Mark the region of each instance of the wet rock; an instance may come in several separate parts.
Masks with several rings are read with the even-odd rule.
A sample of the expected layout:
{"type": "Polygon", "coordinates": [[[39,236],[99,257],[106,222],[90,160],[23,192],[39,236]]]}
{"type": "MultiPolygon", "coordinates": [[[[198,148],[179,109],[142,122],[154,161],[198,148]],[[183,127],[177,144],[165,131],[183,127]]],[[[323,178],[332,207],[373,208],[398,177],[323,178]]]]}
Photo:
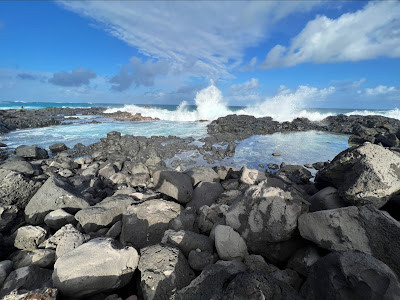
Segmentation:
{"type": "Polygon", "coordinates": [[[219,257],[224,260],[233,260],[237,259],[242,260],[247,253],[247,247],[242,237],[235,231],[231,227],[223,225],[218,225],[215,229],[215,244],[219,257]]]}
{"type": "Polygon", "coordinates": [[[201,207],[205,205],[210,206],[215,203],[216,200],[224,190],[220,183],[216,182],[200,182],[194,190],[193,193],[193,197],[191,201],[185,206],[190,207],[197,211],[200,207],[201,207]]]}
{"type": "Polygon", "coordinates": [[[65,225],[70,224],[76,225],[77,222],[74,216],[71,214],[62,209],[57,209],[47,214],[44,219],[44,223],[51,228],[55,230],[59,229],[65,225]]]}
{"type": "Polygon", "coordinates": [[[215,263],[218,259],[218,255],[214,253],[210,252],[204,252],[199,249],[198,249],[190,251],[188,257],[188,262],[191,268],[196,271],[201,271],[207,266],[215,263]]]}
{"type": "Polygon", "coordinates": [[[316,211],[332,209],[348,206],[348,204],[339,196],[336,188],[332,187],[327,187],[314,194],[309,200],[310,204],[309,211],[312,212],[316,211]]]}
{"type": "Polygon", "coordinates": [[[43,228],[39,226],[35,226],[29,225],[27,226],[19,227],[15,234],[14,245],[16,248],[24,250],[33,250],[37,249],[39,244],[40,244],[45,240],[47,233],[47,231],[43,228]]]}
{"type": "Polygon", "coordinates": [[[17,155],[24,158],[31,159],[45,159],[49,158],[47,151],[39,147],[35,146],[20,146],[16,148],[16,155],[17,155]]]}
{"type": "Polygon", "coordinates": [[[140,204],[128,207],[122,218],[122,223],[121,242],[125,245],[131,245],[138,249],[161,242],[164,233],[168,228],[169,222],[180,214],[183,209],[183,207],[177,203],[169,201],[154,199],[155,200],[150,200],[140,204]]]}
{"type": "Polygon", "coordinates": [[[379,210],[372,206],[363,206],[359,207],[351,206],[343,208],[327,210],[304,214],[299,219],[299,229],[302,236],[306,239],[310,240],[319,246],[326,249],[339,251],[356,250],[372,255],[386,264],[399,275],[400,273],[400,242],[398,238],[400,234],[400,224],[387,213],[379,210]]]}
{"type": "Polygon", "coordinates": [[[213,241],[207,236],[193,232],[180,230],[180,231],[167,230],[164,234],[162,241],[163,244],[169,244],[176,247],[180,249],[187,258],[189,254],[192,250],[200,249],[202,251],[207,251],[212,252],[214,247],[213,241]]]}
{"type": "Polygon", "coordinates": [[[194,273],[191,269],[184,255],[180,251],[179,249],[165,245],[156,244],[145,248],[140,251],[141,256],[138,267],[141,273],[141,278],[140,285],[144,300],[145,299],[173,299],[177,290],[181,289],[189,284],[195,277],[194,273]]]}
{"type": "Polygon", "coordinates": [[[240,180],[241,182],[249,185],[253,185],[257,184],[266,179],[266,177],[265,172],[260,171],[255,169],[249,169],[245,166],[241,169],[242,172],[240,180]]]}
{"type": "Polygon", "coordinates": [[[372,204],[379,208],[381,207],[389,200],[390,196],[396,193],[400,190],[400,157],[396,155],[391,151],[377,145],[366,143],[364,145],[348,149],[342,152],[326,167],[318,172],[315,179],[316,184],[320,187],[331,186],[336,187],[340,196],[352,205],[361,205],[372,204]]]}
{"type": "Polygon", "coordinates": [[[97,238],[86,243],[59,258],[54,265],[53,281],[55,286],[65,295],[69,296],[80,297],[91,295],[101,292],[120,288],[129,283],[138,264],[139,257],[137,251],[131,247],[122,248],[117,241],[107,238],[97,238]]]}
{"type": "Polygon", "coordinates": [[[272,170],[276,170],[280,168],[279,167],[277,164],[269,163],[268,166],[268,168],[272,170]]]}
{"type": "Polygon", "coordinates": [[[50,212],[61,208],[69,212],[75,212],[83,208],[89,207],[88,202],[76,194],[73,187],[64,179],[58,176],[53,176],[49,178],[30,200],[25,209],[25,219],[30,224],[36,225],[44,222],[44,217],[50,212]]]}
{"type": "Polygon", "coordinates": [[[191,177],[185,174],[179,172],[173,171],[156,171],[153,175],[153,179],[155,190],[171,197],[178,201],[180,203],[185,204],[191,201],[193,192],[191,177]]]}
{"type": "Polygon", "coordinates": [[[3,287],[0,291],[0,297],[7,295],[14,290],[32,290],[44,288],[52,287],[52,280],[51,278],[52,274],[52,270],[41,268],[37,266],[32,265],[27,267],[20,268],[11,272],[3,283],[3,287]]]}
{"type": "Polygon", "coordinates": [[[320,259],[314,264],[302,289],[302,294],[305,299],[324,299],[328,300],[339,299],[398,299],[400,296],[400,285],[395,273],[385,264],[371,256],[367,254],[355,251],[347,251],[343,252],[334,252],[320,259]]]}
{"type": "Polygon", "coordinates": [[[49,146],[49,150],[50,150],[52,154],[56,154],[63,151],[68,150],[68,147],[63,143],[57,143],[49,146]]]}
{"type": "Polygon", "coordinates": [[[13,253],[11,257],[13,264],[14,269],[16,269],[32,265],[35,265],[44,268],[49,268],[53,266],[55,261],[55,251],[50,249],[37,249],[31,251],[21,250],[13,253]]]}
{"type": "Polygon", "coordinates": [[[247,269],[243,263],[238,261],[219,261],[216,263],[208,266],[204,268],[200,275],[190,282],[190,284],[178,291],[176,297],[177,300],[194,299],[220,299],[224,288],[234,275],[243,272],[247,269]]]}
{"type": "Polygon", "coordinates": [[[280,242],[289,240],[297,226],[297,220],[301,213],[302,209],[301,196],[293,192],[286,192],[279,188],[269,187],[265,182],[249,188],[246,192],[243,198],[232,205],[225,215],[227,224],[237,231],[244,238],[249,249],[256,249],[260,244],[280,242]]]}
{"type": "Polygon", "coordinates": [[[195,167],[190,169],[184,172],[190,177],[192,181],[192,185],[195,186],[199,183],[202,182],[220,182],[220,179],[218,174],[211,168],[206,167],[202,166],[198,166],[200,167],[195,167]]]}

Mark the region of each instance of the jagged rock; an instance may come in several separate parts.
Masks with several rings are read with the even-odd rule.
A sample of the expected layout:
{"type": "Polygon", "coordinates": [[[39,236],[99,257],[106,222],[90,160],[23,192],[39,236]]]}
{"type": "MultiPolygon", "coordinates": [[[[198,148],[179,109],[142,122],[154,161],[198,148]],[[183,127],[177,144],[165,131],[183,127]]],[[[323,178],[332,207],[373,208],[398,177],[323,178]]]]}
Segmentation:
{"type": "Polygon", "coordinates": [[[195,167],[185,171],[185,175],[186,174],[191,177],[192,185],[195,186],[201,182],[220,182],[220,178],[218,174],[211,168],[210,168],[203,166],[198,166],[200,167],[195,167]]]}
{"type": "Polygon", "coordinates": [[[191,268],[196,271],[201,271],[207,266],[215,263],[218,259],[218,255],[214,253],[210,252],[204,252],[199,249],[198,249],[190,251],[188,257],[188,262],[191,268]]]}
{"type": "Polygon", "coordinates": [[[176,297],[177,300],[195,299],[220,299],[224,288],[234,275],[243,272],[247,269],[243,263],[238,261],[219,261],[216,263],[208,266],[204,268],[200,275],[190,282],[190,284],[178,291],[176,297]]]}
{"type": "Polygon", "coordinates": [[[196,215],[194,210],[190,207],[187,207],[176,217],[169,222],[169,229],[172,229],[176,231],[183,230],[187,231],[198,232],[198,229],[195,223],[196,219],[196,215]]]}
{"type": "Polygon", "coordinates": [[[400,223],[391,217],[388,213],[378,210],[373,205],[357,207],[353,206],[343,208],[327,210],[304,214],[299,219],[299,229],[302,236],[306,239],[310,240],[319,246],[326,249],[339,251],[352,250],[357,250],[365,253],[370,254],[384,262],[398,274],[400,274],[400,242],[398,238],[400,235],[400,223]]]}
{"type": "Polygon", "coordinates": [[[20,146],[16,148],[16,155],[18,155],[18,156],[30,159],[45,159],[49,158],[47,151],[39,147],[35,146],[20,146]]]}
{"type": "Polygon", "coordinates": [[[214,226],[214,224],[226,223],[225,222],[225,214],[229,208],[227,205],[224,205],[214,204],[210,206],[203,206],[199,209],[198,213],[198,217],[197,221],[200,232],[201,232],[208,235],[214,226]]]}
{"type": "Polygon", "coordinates": [[[217,166],[212,169],[219,175],[220,180],[224,180],[228,179],[229,175],[233,172],[235,172],[239,173],[239,170],[235,168],[227,166],[217,166]]]}
{"type": "Polygon", "coordinates": [[[180,214],[183,209],[183,207],[177,203],[169,201],[154,199],[155,200],[150,200],[140,204],[128,207],[122,218],[122,223],[121,242],[125,245],[131,245],[138,249],[161,242],[164,233],[168,228],[169,222],[180,214]]]}
{"type": "Polygon", "coordinates": [[[50,150],[52,154],[56,154],[63,151],[68,150],[68,147],[63,143],[57,143],[49,146],[49,150],[50,150]]]}
{"type": "Polygon", "coordinates": [[[376,136],[375,137],[375,143],[382,143],[383,146],[390,147],[395,147],[399,145],[399,140],[394,132],[389,134],[385,135],[380,134],[376,136]]]}
{"type": "Polygon", "coordinates": [[[14,269],[16,269],[32,265],[35,265],[43,268],[47,268],[52,267],[55,261],[55,251],[50,249],[37,249],[31,251],[21,250],[13,253],[11,257],[13,264],[14,269]]]}
{"type": "Polygon", "coordinates": [[[66,182],[62,177],[57,176],[53,176],[49,178],[30,200],[25,209],[25,218],[27,223],[35,225],[40,224],[44,222],[44,217],[50,212],[62,208],[68,212],[75,212],[83,208],[89,207],[88,201],[78,196],[71,185],[66,182]]]}
{"type": "Polygon", "coordinates": [[[13,172],[23,173],[27,175],[33,175],[35,171],[31,164],[29,162],[20,160],[13,160],[11,161],[7,161],[5,162],[1,165],[0,166],[1,169],[15,171],[13,172]]]}
{"type": "Polygon", "coordinates": [[[61,209],[57,209],[57,210],[52,211],[46,215],[44,219],[44,223],[51,228],[57,230],[66,225],[67,224],[71,224],[76,225],[77,222],[75,218],[72,214],[67,213],[65,210],[61,209]]]}
{"type": "Polygon", "coordinates": [[[332,187],[327,187],[314,194],[309,200],[310,204],[309,211],[312,212],[316,211],[332,209],[348,206],[346,202],[339,196],[336,188],[332,187]]]}
{"type": "Polygon", "coordinates": [[[16,172],[3,169],[0,168],[0,180],[1,184],[0,195],[0,206],[13,205],[17,205],[17,208],[24,209],[26,205],[42,184],[40,182],[34,181],[29,179],[23,175],[16,172]]]}
{"type": "Polygon", "coordinates": [[[75,217],[77,221],[81,224],[86,233],[97,231],[101,228],[111,226],[116,222],[122,219],[122,215],[128,207],[135,202],[135,199],[129,196],[125,195],[119,195],[115,196],[112,196],[105,199],[99,203],[93,206],[83,209],[76,213],[75,217]]]}
{"type": "Polygon", "coordinates": [[[20,289],[27,290],[32,290],[52,287],[52,280],[51,278],[52,274],[52,270],[41,268],[37,266],[34,265],[26,267],[20,268],[11,272],[3,283],[3,287],[0,291],[0,296],[1,298],[9,294],[11,291],[20,289]]]}
{"type": "Polygon", "coordinates": [[[54,266],[53,280],[54,284],[64,295],[78,297],[87,296],[101,292],[120,288],[129,283],[138,264],[139,257],[137,251],[131,247],[122,248],[117,241],[107,238],[97,238],[82,245],[59,258],[56,262],[54,266]]]}
{"type": "Polygon", "coordinates": [[[130,161],[128,161],[124,163],[124,169],[128,171],[131,174],[150,174],[149,170],[145,164],[141,163],[134,163],[130,161]]]}
{"type": "Polygon", "coordinates": [[[110,227],[110,228],[107,232],[105,236],[108,237],[116,239],[120,234],[122,229],[122,220],[118,221],[110,227]]]}
{"type": "Polygon", "coordinates": [[[284,179],[285,182],[290,183],[301,184],[305,184],[309,183],[309,180],[313,177],[310,171],[304,168],[303,166],[299,165],[284,165],[276,172],[276,176],[280,177],[280,178],[284,179]]]}
{"type": "Polygon", "coordinates": [[[217,198],[216,203],[221,204],[225,204],[229,206],[237,199],[243,196],[243,193],[239,190],[227,190],[229,191],[225,191],[219,195],[218,200],[217,198]]]}
{"type": "Polygon", "coordinates": [[[192,200],[193,189],[191,179],[188,175],[179,172],[173,171],[157,171],[153,173],[153,179],[155,190],[171,197],[178,201],[180,203],[185,204],[192,200]]]}
{"type": "Polygon", "coordinates": [[[340,196],[352,205],[361,205],[372,204],[378,208],[382,207],[389,199],[391,195],[397,193],[400,189],[400,157],[389,150],[377,145],[366,143],[363,145],[347,149],[336,156],[328,166],[318,172],[315,179],[316,184],[320,187],[333,186],[337,188],[340,196]]]}
{"type": "Polygon", "coordinates": [[[346,251],[344,252],[334,252],[322,258],[315,263],[311,269],[302,290],[302,294],[305,299],[324,299],[328,300],[345,299],[400,299],[400,285],[395,273],[385,264],[371,256],[367,254],[355,251],[346,251]]]}
{"type": "Polygon", "coordinates": [[[109,163],[103,167],[99,169],[98,174],[100,176],[101,176],[106,179],[110,179],[110,177],[118,172],[118,170],[116,166],[113,164],[109,163]]]}
{"type": "Polygon", "coordinates": [[[314,263],[318,261],[321,257],[321,256],[316,248],[314,247],[309,246],[298,250],[291,258],[288,263],[288,268],[290,268],[307,277],[310,269],[314,263]]]}
{"type": "Polygon", "coordinates": [[[193,192],[193,196],[192,201],[190,201],[187,205],[187,207],[193,207],[193,209],[197,210],[201,207],[205,205],[210,206],[215,203],[216,200],[224,190],[219,182],[200,182],[194,190],[193,192]]]}
{"type": "Polygon", "coordinates": [[[281,281],[276,279],[268,273],[249,271],[238,274],[227,286],[223,291],[222,300],[235,299],[260,299],[273,300],[277,299],[286,300],[300,300],[301,298],[291,286],[281,281]]]}
{"type": "Polygon", "coordinates": [[[14,290],[7,295],[3,296],[3,300],[56,300],[58,295],[58,290],[55,288],[42,288],[40,289],[33,290],[31,291],[27,291],[23,289],[19,291],[18,290],[14,290]]]}
{"type": "Polygon", "coordinates": [[[202,251],[207,251],[212,252],[214,247],[213,241],[208,237],[204,235],[189,231],[179,230],[181,231],[167,230],[164,234],[162,241],[163,244],[170,244],[180,249],[187,258],[189,254],[192,250],[200,249],[202,251]]]}
{"type": "Polygon", "coordinates": [[[225,214],[227,224],[237,231],[245,240],[249,250],[257,249],[261,244],[270,243],[282,242],[290,239],[297,226],[297,220],[302,211],[302,201],[301,196],[294,191],[290,192],[283,191],[282,189],[268,186],[264,181],[257,186],[250,187],[246,192],[243,198],[233,204],[225,214]]]}
{"type": "Polygon", "coordinates": [[[238,259],[242,260],[247,253],[247,247],[245,242],[241,236],[235,231],[231,227],[223,225],[217,225],[215,229],[215,244],[219,257],[224,260],[233,260],[238,259]]]}
{"type": "Polygon", "coordinates": [[[33,250],[37,249],[39,244],[40,244],[45,240],[47,233],[47,231],[43,228],[39,226],[35,226],[29,225],[27,226],[19,227],[15,234],[14,245],[16,248],[24,250],[33,250]]]}
{"type": "Polygon", "coordinates": [[[255,169],[249,169],[245,166],[244,166],[241,171],[242,172],[240,180],[241,182],[249,185],[253,185],[257,184],[266,179],[266,177],[265,172],[260,171],[255,169]]]}
{"type": "Polygon", "coordinates": [[[13,269],[13,265],[12,261],[8,260],[3,260],[5,261],[0,261],[0,287],[2,287],[3,283],[12,270],[13,269]]]}
{"type": "Polygon", "coordinates": [[[16,220],[18,212],[18,208],[14,205],[10,205],[12,206],[0,206],[0,232],[5,232],[9,230],[14,224],[16,220]]]}
{"type": "Polygon", "coordinates": [[[141,255],[138,267],[141,273],[141,278],[140,285],[144,299],[173,299],[177,290],[181,289],[189,284],[195,277],[194,273],[191,269],[184,255],[180,251],[179,249],[165,245],[157,244],[141,249],[140,253],[141,255]]]}

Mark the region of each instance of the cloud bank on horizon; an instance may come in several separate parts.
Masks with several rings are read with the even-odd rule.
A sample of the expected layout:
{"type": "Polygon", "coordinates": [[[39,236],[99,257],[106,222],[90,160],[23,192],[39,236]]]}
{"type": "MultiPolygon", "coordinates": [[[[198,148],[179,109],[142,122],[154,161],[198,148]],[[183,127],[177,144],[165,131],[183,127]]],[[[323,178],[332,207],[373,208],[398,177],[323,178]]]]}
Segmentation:
{"type": "Polygon", "coordinates": [[[0,3],[1,40],[9,36],[20,37],[34,53],[36,59],[30,59],[31,53],[17,57],[13,51],[21,42],[9,45],[0,51],[0,82],[1,100],[68,100],[78,102],[88,101],[134,103],[179,103],[184,100],[192,102],[198,90],[214,79],[230,104],[245,105],[271,99],[277,104],[290,89],[294,95],[310,92],[317,101],[308,105],[323,107],[398,107],[400,100],[400,81],[396,71],[400,68],[400,1],[365,2],[277,1],[161,1],[60,1],[37,4],[29,3],[33,13],[23,12],[20,3],[0,3]],[[15,20],[22,17],[20,13],[25,13],[25,19],[37,27],[37,31],[27,32],[31,37],[22,36],[23,32],[15,20]],[[54,41],[54,35],[45,36],[40,32],[50,14],[55,15],[52,34],[65,33],[57,35],[57,46],[54,41]],[[58,54],[45,49],[59,46],[58,54]],[[79,45],[78,51],[71,51],[71,43],[79,45]],[[75,25],[68,30],[68,22],[75,25]]]}

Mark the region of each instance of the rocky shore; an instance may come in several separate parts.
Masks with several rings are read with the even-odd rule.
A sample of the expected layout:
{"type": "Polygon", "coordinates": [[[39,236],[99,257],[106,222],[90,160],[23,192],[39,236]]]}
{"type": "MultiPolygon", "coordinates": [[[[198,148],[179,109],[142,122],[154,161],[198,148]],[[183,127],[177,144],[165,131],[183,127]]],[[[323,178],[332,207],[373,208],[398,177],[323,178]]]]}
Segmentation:
{"type": "MultiPolygon", "coordinates": [[[[400,225],[399,221],[400,159],[395,145],[384,147],[379,135],[397,134],[397,123],[374,117],[361,119],[348,117],[344,122],[328,123],[331,129],[365,138],[373,136],[375,144],[368,142],[341,152],[332,162],[315,164],[319,170],[313,182],[311,172],[302,166],[282,164],[275,173],[245,168],[239,170],[228,166],[181,168],[173,168],[164,162],[178,149],[204,150],[206,156],[213,157],[212,142],[219,139],[229,142],[231,120],[243,122],[242,136],[264,132],[279,125],[258,126],[272,122],[268,119],[244,123],[244,116],[229,116],[211,123],[209,128],[217,137],[206,139],[201,147],[193,143],[193,139],[183,139],[175,137],[156,137],[150,138],[126,136],[113,132],[96,144],[68,149],[62,144],[53,145],[51,159],[46,150],[33,146],[21,146],[0,165],[0,299],[312,299],[400,299],[400,225]],[[353,130],[361,126],[368,128],[368,136],[353,130]]],[[[290,127],[305,128],[306,121],[295,120],[290,127]]],[[[223,149],[221,156],[229,156],[235,145],[223,149]]]]}

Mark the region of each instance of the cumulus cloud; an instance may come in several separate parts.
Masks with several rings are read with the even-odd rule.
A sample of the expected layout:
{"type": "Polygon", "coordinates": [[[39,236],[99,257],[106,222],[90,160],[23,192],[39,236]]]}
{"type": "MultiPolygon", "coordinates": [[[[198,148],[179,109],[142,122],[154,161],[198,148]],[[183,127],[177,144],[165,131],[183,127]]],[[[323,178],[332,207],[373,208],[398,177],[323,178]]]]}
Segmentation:
{"type": "Polygon", "coordinates": [[[159,61],[155,62],[151,60],[147,60],[144,64],[140,59],[136,57],[132,57],[129,63],[123,66],[122,67],[119,74],[110,79],[110,83],[114,84],[112,87],[113,90],[122,91],[127,89],[134,83],[136,87],[143,86],[153,86],[155,78],[160,75],[166,75],[169,71],[169,64],[165,61],[159,61]]]}
{"type": "Polygon", "coordinates": [[[400,92],[400,89],[398,89],[393,86],[388,87],[388,86],[383,85],[379,85],[374,88],[367,88],[365,89],[365,93],[370,96],[386,95],[400,92]]]}
{"type": "Polygon", "coordinates": [[[38,77],[32,74],[28,73],[19,73],[17,76],[18,79],[29,80],[37,80],[38,78],[38,77]]]}
{"type": "Polygon", "coordinates": [[[229,96],[230,102],[235,102],[239,103],[248,102],[257,102],[262,100],[262,96],[260,95],[259,90],[261,87],[257,78],[252,78],[251,79],[245,82],[238,84],[234,84],[230,86],[230,94],[229,96]]]}
{"type": "Polygon", "coordinates": [[[232,90],[236,92],[248,92],[252,90],[260,88],[260,85],[258,79],[254,78],[251,78],[250,80],[240,84],[234,84],[230,86],[231,90],[232,90]]]}
{"type": "Polygon", "coordinates": [[[274,24],[293,13],[308,11],[319,3],[314,1],[301,2],[287,1],[283,2],[263,1],[236,1],[232,2],[222,1],[159,1],[156,6],[152,1],[61,1],[61,6],[97,21],[111,34],[138,49],[141,54],[160,60],[165,60],[169,63],[176,73],[188,73],[195,76],[229,77],[231,69],[241,65],[244,54],[246,48],[256,46],[268,36],[274,24]]]}
{"type": "Polygon", "coordinates": [[[84,68],[80,67],[79,68],[73,69],[71,73],[66,72],[64,71],[56,73],[55,72],[51,78],[47,81],[53,84],[66,87],[79,87],[83,85],[87,85],[89,84],[91,79],[93,79],[97,77],[96,73],[93,70],[89,69],[85,70],[84,68]]]}
{"type": "Polygon", "coordinates": [[[257,63],[257,57],[253,57],[248,64],[243,66],[238,69],[239,71],[244,72],[250,72],[254,71],[255,67],[257,63]]]}
{"type": "Polygon", "coordinates": [[[260,67],[263,69],[268,69],[280,67],[288,67],[303,63],[325,63],[351,61],[357,61],[376,58],[381,56],[390,57],[400,57],[400,2],[396,1],[383,1],[379,2],[372,2],[368,4],[362,9],[353,13],[346,13],[336,19],[331,19],[325,16],[319,16],[309,22],[301,32],[294,38],[289,46],[277,45],[269,51],[265,60],[260,67]]]}

